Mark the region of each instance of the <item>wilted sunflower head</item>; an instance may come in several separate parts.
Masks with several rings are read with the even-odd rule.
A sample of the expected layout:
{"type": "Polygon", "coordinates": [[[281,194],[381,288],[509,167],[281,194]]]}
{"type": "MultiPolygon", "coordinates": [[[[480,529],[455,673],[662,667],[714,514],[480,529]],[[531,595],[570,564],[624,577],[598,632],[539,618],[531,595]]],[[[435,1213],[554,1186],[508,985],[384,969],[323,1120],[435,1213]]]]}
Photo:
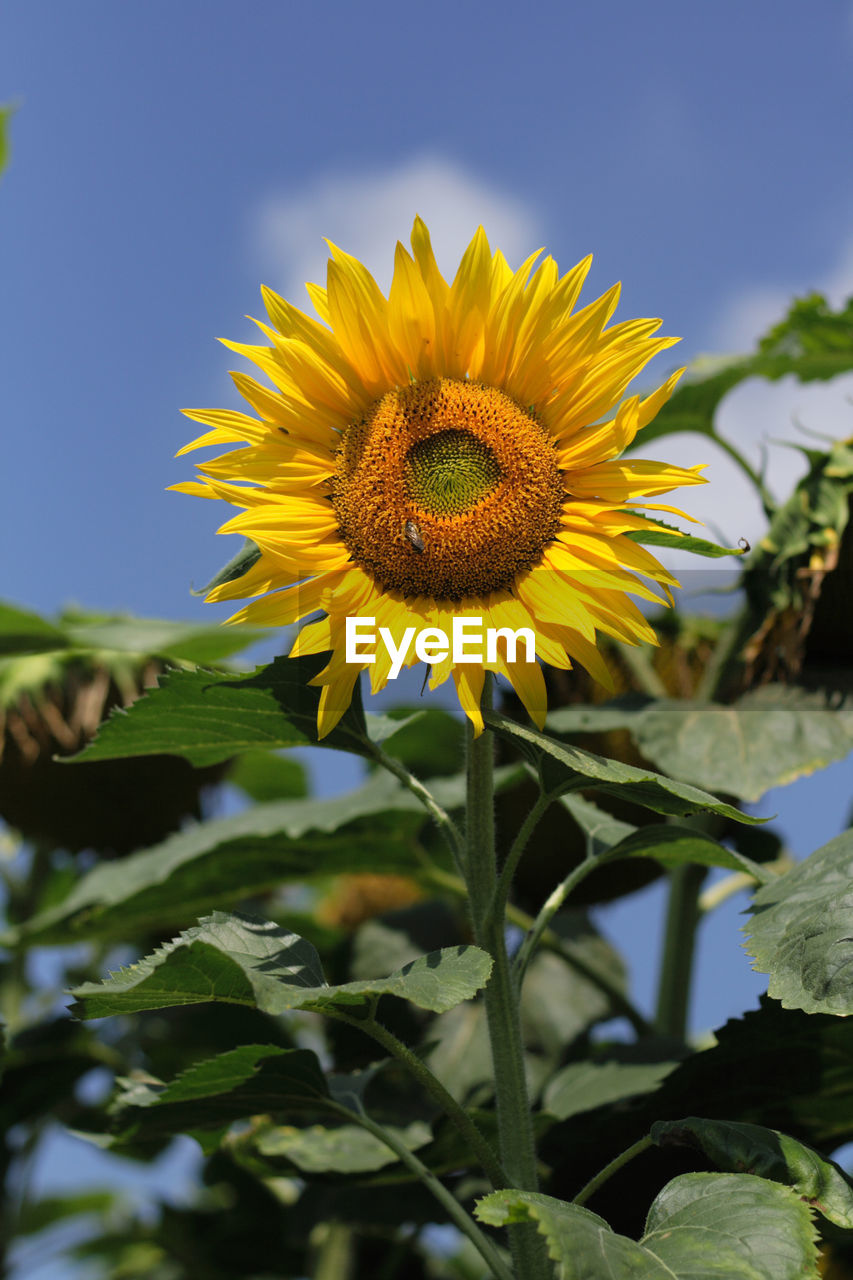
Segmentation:
{"type": "Polygon", "coordinates": [[[100,726],[114,710],[132,705],[168,667],[161,657],[108,649],[84,650],[71,645],[65,649],[0,658],[0,817],[32,842],[72,852],[95,850],[103,857],[121,855],[164,838],[190,816],[201,817],[201,790],[222,778],[223,765],[194,769],[186,760],[167,755],[97,761],[69,769],[57,759],[75,755],[91,741],[100,726]]]}
{"type": "MultiPolygon", "coordinates": [[[[343,715],[360,671],[369,667],[373,692],[385,686],[392,668],[390,646],[377,646],[374,661],[346,662],[346,618],[372,618],[399,647],[409,627],[451,634],[453,618],[480,618],[485,628],[533,631],[538,659],[566,670],[576,659],[599,681],[610,682],[595,643],[599,631],[632,645],[656,638],[629,594],[660,601],[638,573],[666,591],[675,581],[650,553],[625,535],[649,526],[632,507],[656,508],[647,499],[700,480],[699,469],[618,458],[669,396],[682,370],[644,399],[632,395],[613,412],[634,376],[674,339],[655,337],[660,320],[636,320],[607,327],[618,300],[618,285],[581,310],[574,310],[591,258],[561,277],[549,256],[534,271],[535,253],[514,273],[479,228],[449,285],[438,270],[424,222],[415,219],[410,255],[398,242],[392,284],[387,299],[363,264],[332,245],[326,287],[307,285],[319,321],[263,289],[271,324],[259,324],[270,345],[225,344],[256,363],[275,389],[235,372],[234,382],[259,417],[224,410],[196,410],[187,415],[212,429],[184,449],[241,441],[243,446],[199,466],[200,479],[173,487],[243,507],[219,532],[240,532],[257,544],[261,556],[246,573],[211,590],[208,600],[261,596],[231,619],[268,626],[290,624],[320,610],[325,616],[303,628],[291,653],[332,652],[316,683],[322,686],[318,732],[326,735],[343,715]]],[[[431,662],[431,688],[453,675],[461,705],[479,732],[484,674],[488,668],[509,678],[537,725],[543,724],[548,704],[541,668],[502,639],[481,662],[455,663],[452,650],[431,662]]],[[[411,646],[404,665],[419,660],[411,646]]]]}

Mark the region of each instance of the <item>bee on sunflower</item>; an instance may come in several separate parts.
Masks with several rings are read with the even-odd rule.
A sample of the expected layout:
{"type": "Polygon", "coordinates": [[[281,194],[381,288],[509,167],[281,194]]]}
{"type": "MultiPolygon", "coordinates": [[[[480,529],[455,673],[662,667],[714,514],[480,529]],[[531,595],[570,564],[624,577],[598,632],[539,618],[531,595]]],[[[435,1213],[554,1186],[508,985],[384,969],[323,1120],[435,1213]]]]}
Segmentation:
{"type": "MultiPolygon", "coordinates": [[[[482,619],[497,632],[532,629],[538,660],[566,670],[577,661],[606,686],[611,679],[595,643],[599,631],[629,644],[655,641],[654,632],[630,596],[664,602],[676,581],[649,551],[626,535],[649,527],[638,509],[673,511],[649,500],[680,486],[702,483],[701,469],[619,457],[669,397],[683,369],[648,396],[621,400],[634,376],[677,339],[656,336],[660,320],[640,319],[607,326],[618,303],[619,285],[580,310],[574,310],[592,258],[561,276],[551,256],[534,269],[537,251],[514,272],[478,228],[450,285],[439,272],[425,224],[417,218],[411,236],[412,254],[397,243],[393,278],[387,299],[363,264],[331,244],[326,287],[306,285],[319,320],[263,289],[270,324],[257,322],[269,345],[226,344],[264,372],[273,389],[240,372],[231,376],[257,416],[217,409],[187,411],[210,430],[180,451],[239,442],[244,446],[199,465],[199,479],[172,487],[243,508],[219,532],[241,532],[261,553],[246,573],[209,591],[208,600],[258,597],[229,620],[265,626],[289,625],[320,611],[325,616],[302,627],[291,655],[330,652],[330,660],[313,682],[321,686],[318,736],[328,735],[348,706],[356,679],[369,666],[373,693],[384,687],[392,670],[390,652],[347,662],[346,618],[373,618],[398,651],[412,622],[449,636],[454,618],[482,619]]],[[[431,664],[431,689],[453,676],[461,706],[479,733],[484,728],[480,702],[487,669],[507,677],[540,729],[548,708],[542,668],[502,645],[477,662],[457,662],[450,651],[431,664]]]]}

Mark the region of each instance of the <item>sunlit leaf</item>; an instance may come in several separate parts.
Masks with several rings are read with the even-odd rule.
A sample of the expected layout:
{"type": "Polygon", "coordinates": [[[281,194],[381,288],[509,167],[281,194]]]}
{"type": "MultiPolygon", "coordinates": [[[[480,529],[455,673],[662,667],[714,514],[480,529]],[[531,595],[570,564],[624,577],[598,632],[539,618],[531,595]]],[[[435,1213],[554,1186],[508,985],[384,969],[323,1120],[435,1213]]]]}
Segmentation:
{"type": "MultiPolygon", "coordinates": [[[[183,756],[196,766],[220,762],[246,749],[317,745],[317,717],[320,689],[309,685],[309,680],[321,670],[328,658],[323,655],[292,659],[280,658],[247,676],[177,671],[160,678],[159,685],[125,712],[114,713],[99,731],[93,743],[73,760],[82,762],[163,753],[183,756]]],[[[351,705],[337,726],[323,741],[323,745],[368,756],[371,751],[357,684],[351,705]]],[[[394,732],[394,722],[388,723],[386,732],[394,732]]]]}
{"type": "Polygon", "coordinates": [[[654,1091],[678,1063],[670,1061],[638,1063],[613,1061],[586,1061],[568,1064],[551,1079],[543,1097],[543,1107],[559,1120],[602,1106],[654,1091]]]}
{"type": "Polygon", "coordinates": [[[308,941],[269,921],[239,914],[216,912],[142,960],[116,973],[101,983],[87,983],[73,990],[76,1001],[71,1012],[82,1019],[216,1001],[244,1004],[274,1015],[295,1009],[326,1010],[363,1008],[375,998],[388,993],[408,1000],[421,1008],[440,1013],[473,996],[487,981],[492,962],[485,952],[466,945],[426,955],[385,978],[331,986],[325,982],[318,954],[308,941]]]}
{"type": "Polygon", "coordinates": [[[691,534],[687,534],[661,520],[655,520],[644,516],[648,523],[648,528],[628,532],[625,536],[630,540],[646,545],[668,547],[709,558],[719,558],[729,556],[743,556],[750,549],[747,543],[733,548],[728,548],[691,534]]]}
{"type": "Polygon", "coordinates": [[[848,1230],[853,1228],[853,1185],[839,1167],[810,1147],[779,1131],[751,1124],[689,1117],[683,1120],[659,1122],[652,1126],[651,1137],[661,1147],[691,1147],[700,1151],[720,1169],[727,1172],[748,1171],[752,1174],[790,1186],[808,1203],[834,1224],[848,1230]]]}
{"type": "Polygon", "coordinates": [[[748,935],[747,950],[755,959],[754,969],[769,974],[768,994],[786,1007],[845,1016],[853,1012],[853,830],[849,830],[829,842],[791,870],[767,883],[754,896],[752,917],[744,928],[748,935]]]}
{"type": "Polygon", "coordinates": [[[842,714],[827,701],[799,690],[780,690],[773,688],[752,692],[730,705],[673,700],[621,699],[601,706],[571,707],[558,710],[548,717],[548,728],[559,733],[605,732],[617,728],[627,728],[643,756],[675,779],[756,802],[769,789],[786,784],[844,757],[853,749],[853,716],[842,714]]]}
{"type": "Polygon", "coordinates": [[[226,1129],[233,1121],[264,1112],[295,1118],[304,1115],[312,1119],[332,1104],[325,1076],[314,1053],[303,1049],[287,1049],[271,1044],[247,1044],[190,1066],[166,1085],[150,1078],[142,1080],[128,1079],[120,1081],[120,1092],[110,1105],[110,1130],[106,1145],[150,1142],[177,1134],[226,1129]]]}
{"type": "Polygon", "coordinates": [[[729,1280],[797,1280],[814,1273],[816,1259],[815,1234],[808,1208],[789,1189],[750,1175],[690,1174],[674,1179],[660,1193],[651,1208],[642,1240],[638,1243],[613,1232],[604,1220],[587,1209],[536,1193],[511,1190],[495,1192],[476,1203],[475,1216],[494,1227],[530,1220],[546,1240],[557,1280],[591,1280],[600,1276],[613,1280],[694,1280],[711,1275],[725,1276],[729,1280]]]}
{"type": "MultiPolygon", "coordinates": [[[[67,942],[71,936],[121,938],[144,929],[162,929],[181,925],[215,907],[228,907],[237,900],[268,891],[284,883],[356,872],[389,873],[418,876],[420,868],[413,841],[428,820],[420,801],[386,774],[377,774],[358,790],[333,798],[269,802],[232,816],[194,825],[155,846],[130,855],[119,862],[101,862],[76,882],[64,899],[3,935],[3,945],[50,941],[67,942]]],[[[453,808],[464,798],[464,777],[433,781],[433,788],[442,803],[453,808]]],[[[499,781],[510,782],[519,772],[513,765],[498,771],[499,781]]]]}
{"type": "Polygon", "coordinates": [[[701,811],[716,813],[742,823],[759,822],[706,792],[656,773],[602,757],[562,742],[496,713],[488,713],[488,721],[498,734],[512,743],[538,769],[545,791],[554,791],[580,786],[591,787],[617,795],[660,813],[685,816],[701,811]]]}
{"type": "MultiPolygon", "coordinates": [[[[285,1160],[307,1175],[327,1173],[352,1174],[374,1172],[396,1162],[398,1158],[388,1146],[370,1132],[353,1124],[334,1127],[315,1125],[302,1127],[269,1125],[255,1132],[251,1138],[251,1144],[263,1158],[285,1160]]],[[[406,1126],[382,1125],[409,1150],[417,1150],[432,1141],[431,1129],[425,1122],[416,1120],[406,1126]]]]}

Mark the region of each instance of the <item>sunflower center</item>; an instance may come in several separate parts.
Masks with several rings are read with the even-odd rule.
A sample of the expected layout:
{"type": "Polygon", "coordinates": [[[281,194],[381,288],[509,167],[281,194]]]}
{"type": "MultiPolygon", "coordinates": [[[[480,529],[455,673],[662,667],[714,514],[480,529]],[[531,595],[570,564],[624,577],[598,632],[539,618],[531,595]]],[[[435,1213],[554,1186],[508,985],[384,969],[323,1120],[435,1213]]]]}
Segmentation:
{"type": "Polygon", "coordinates": [[[413,501],[424,509],[440,516],[458,516],[474,506],[497,486],[502,477],[501,469],[493,452],[487,444],[469,431],[452,429],[443,431],[414,443],[406,456],[406,481],[413,501]]]}
{"type": "Polygon", "coordinates": [[[436,378],[393,389],[372,404],[362,419],[346,430],[338,455],[331,496],[341,536],[353,560],[366,570],[383,590],[455,602],[509,588],[518,574],[538,563],[545,545],[556,535],[565,494],[553,444],[542,423],[501,391],[465,380],[436,378]]]}

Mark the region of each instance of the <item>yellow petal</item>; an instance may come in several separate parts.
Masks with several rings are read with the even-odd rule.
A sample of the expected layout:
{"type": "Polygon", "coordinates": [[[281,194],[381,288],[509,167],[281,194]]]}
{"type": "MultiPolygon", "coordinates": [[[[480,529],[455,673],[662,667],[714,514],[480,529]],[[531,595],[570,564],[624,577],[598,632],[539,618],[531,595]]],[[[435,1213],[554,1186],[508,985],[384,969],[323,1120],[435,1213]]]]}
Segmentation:
{"type": "Polygon", "coordinates": [[[482,666],[471,664],[453,667],[452,673],[460,705],[465,714],[474,726],[475,737],[483,733],[484,721],[480,704],[485,678],[485,672],[482,666]]]}
{"type": "Polygon", "coordinates": [[[572,494],[581,497],[597,497],[616,502],[623,502],[629,498],[662,494],[680,486],[706,483],[706,478],[699,474],[705,464],[687,469],[656,461],[631,459],[622,461],[610,461],[574,471],[567,480],[566,486],[572,494]]]}

